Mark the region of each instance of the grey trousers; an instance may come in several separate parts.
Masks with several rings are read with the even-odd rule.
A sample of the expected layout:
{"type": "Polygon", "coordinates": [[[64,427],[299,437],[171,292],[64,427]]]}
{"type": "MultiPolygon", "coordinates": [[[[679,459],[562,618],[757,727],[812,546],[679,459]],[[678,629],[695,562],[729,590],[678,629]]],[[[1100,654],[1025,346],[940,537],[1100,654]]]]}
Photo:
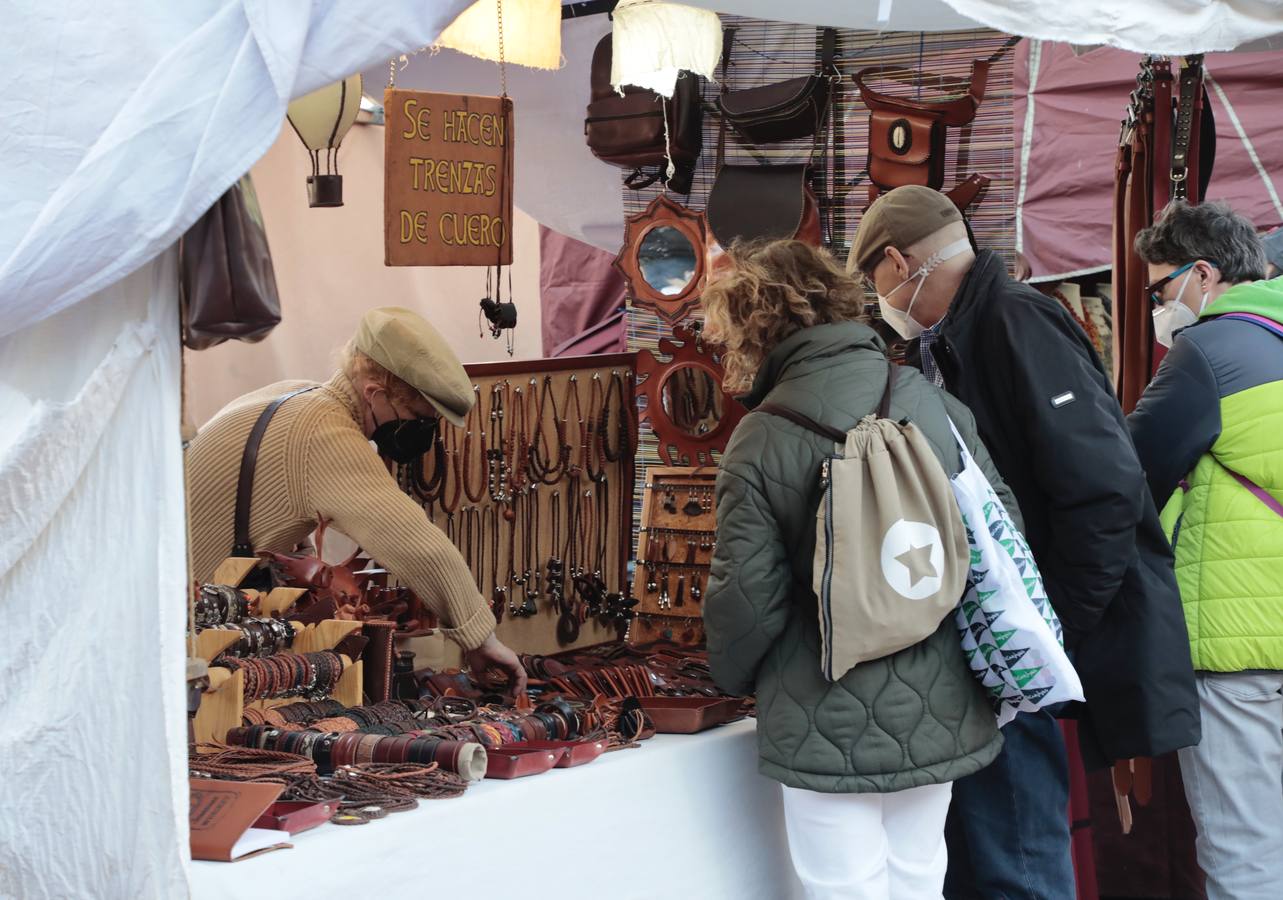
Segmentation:
{"type": "Polygon", "coordinates": [[[1283,896],[1283,671],[1256,671],[1236,673],[1198,672],[1197,681],[1202,719],[1202,741],[1198,746],[1178,751],[1186,794],[1198,832],[1196,847],[1199,864],[1206,874],[1208,900],[1280,900],[1283,896]]]}

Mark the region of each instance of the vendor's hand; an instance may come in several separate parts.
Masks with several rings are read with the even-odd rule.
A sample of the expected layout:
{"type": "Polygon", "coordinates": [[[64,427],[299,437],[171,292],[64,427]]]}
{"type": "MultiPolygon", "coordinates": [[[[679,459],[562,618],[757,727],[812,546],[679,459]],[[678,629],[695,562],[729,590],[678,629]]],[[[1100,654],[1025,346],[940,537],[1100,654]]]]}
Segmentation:
{"type": "Polygon", "coordinates": [[[493,631],[478,648],[465,653],[465,660],[474,675],[490,669],[502,670],[508,676],[509,684],[515,696],[523,696],[527,688],[527,675],[516,654],[499,640],[493,631]]]}

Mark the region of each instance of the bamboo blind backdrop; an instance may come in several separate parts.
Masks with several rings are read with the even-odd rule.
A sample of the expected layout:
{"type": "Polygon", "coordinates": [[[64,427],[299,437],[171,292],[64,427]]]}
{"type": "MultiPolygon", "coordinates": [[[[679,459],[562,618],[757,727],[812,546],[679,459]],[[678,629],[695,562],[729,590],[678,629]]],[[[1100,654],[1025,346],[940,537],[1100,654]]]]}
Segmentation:
{"type": "MultiPolygon", "coordinates": [[[[828,248],[844,262],[867,200],[868,113],[850,76],[866,66],[889,65],[905,68],[904,78],[878,79],[870,85],[890,93],[929,100],[965,93],[974,59],[991,59],[986,95],[973,122],[964,128],[948,128],[944,189],[949,189],[972,173],[984,173],[992,182],[969,218],[978,245],[1002,254],[1010,265],[1014,257],[1016,179],[1013,134],[1013,63],[1016,38],[987,29],[934,33],[889,32],[881,33],[838,29],[836,65],[845,78],[835,89],[834,161],[828,168],[826,191],[833,199],[833,244],[828,248]]],[[[723,15],[724,26],[735,29],[726,88],[737,90],[811,74],[819,69],[820,28],[723,15]]],[[[811,138],[775,145],[746,147],[729,128],[727,132],[725,161],[746,164],[765,159],[772,163],[805,162],[811,152],[811,138]]],[[[696,210],[704,210],[717,167],[718,119],[706,112],[703,125],[703,151],[697,163],[691,195],[672,198],[696,210]]],[[[628,350],[654,350],[670,328],[652,313],[630,307],[627,314],[628,350]]],[[[661,464],[652,434],[643,432],[638,453],[638,482],[641,486],[645,467],[661,464]]],[[[660,191],[659,187],[638,191],[623,189],[625,215],[639,214],[660,191]]],[[[706,107],[715,103],[722,85],[705,82],[701,87],[706,107]]],[[[641,490],[635,496],[635,517],[640,518],[641,490]]]]}

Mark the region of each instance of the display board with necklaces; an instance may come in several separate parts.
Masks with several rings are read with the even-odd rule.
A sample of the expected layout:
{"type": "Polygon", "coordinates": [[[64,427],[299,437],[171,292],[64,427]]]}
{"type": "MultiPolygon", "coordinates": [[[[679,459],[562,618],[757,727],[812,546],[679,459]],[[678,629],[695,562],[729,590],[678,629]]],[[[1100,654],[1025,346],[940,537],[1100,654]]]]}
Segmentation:
{"type": "Polygon", "coordinates": [[[497,618],[499,638],[519,651],[543,653],[607,641],[621,635],[632,615],[626,572],[632,541],[633,460],[636,443],[635,356],[630,354],[466,366],[474,384],[475,404],[463,428],[443,428],[433,449],[420,460],[399,470],[401,486],[422,504],[426,515],[449,535],[466,560],[479,589],[497,618]]]}

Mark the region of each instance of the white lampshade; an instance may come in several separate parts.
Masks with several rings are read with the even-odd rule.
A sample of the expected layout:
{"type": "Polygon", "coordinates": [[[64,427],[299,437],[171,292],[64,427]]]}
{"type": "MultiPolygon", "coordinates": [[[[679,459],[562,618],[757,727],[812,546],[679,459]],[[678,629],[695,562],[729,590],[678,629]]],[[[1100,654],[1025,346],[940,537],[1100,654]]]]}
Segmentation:
{"type": "Polygon", "coordinates": [[[356,120],[361,107],[362,89],[362,76],[358,73],[342,81],[329,85],[293,101],[288,106],[287,119],[312,156],[313,168],[312,175],[308,178],[309,204],[315,207],[342,206],[342,180],[337,167],[337,151],[343,138],[356,120]],[[325,154],[325,172],[321,173],[321,153],[325,154]]]}
{"type": "MultiPolygon", "coordinates": [[[[541,69],[558,69],[561,65],[561,0],[502,0],[504,62],[512,64],[541,69]]],[[[499,61],[499,12],[497,0],[478,0],[454,20],[439,36],[434,46],[445,47],[486,60],[499,61]]]]}
{"type": "Polygon", "coordinates": [[[723,28],[716,12],[688,6],[651,0],[620,0],[613,13],[611,84],[618,90],[625,85],[647,88],[667,97],[673,96],[679,72],[685,70],[713,80],[722,52],[723,28]]]}

